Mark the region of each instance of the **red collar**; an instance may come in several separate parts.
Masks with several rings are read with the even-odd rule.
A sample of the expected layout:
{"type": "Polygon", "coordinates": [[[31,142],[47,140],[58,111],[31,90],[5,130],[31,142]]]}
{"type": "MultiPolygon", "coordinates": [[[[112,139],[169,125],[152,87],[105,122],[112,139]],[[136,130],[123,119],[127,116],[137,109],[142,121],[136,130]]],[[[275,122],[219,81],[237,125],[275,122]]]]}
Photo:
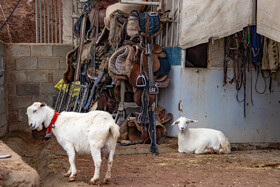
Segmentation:
{"type": "Polygon", "coordinates": [[[54,127],[54,125],[58,117],[59,113],[57,112],[55,112],[51,122],[50,123],[47,129],[47,130],[46,134],[50,134],[52,130],[52,127],[54,127]]]}

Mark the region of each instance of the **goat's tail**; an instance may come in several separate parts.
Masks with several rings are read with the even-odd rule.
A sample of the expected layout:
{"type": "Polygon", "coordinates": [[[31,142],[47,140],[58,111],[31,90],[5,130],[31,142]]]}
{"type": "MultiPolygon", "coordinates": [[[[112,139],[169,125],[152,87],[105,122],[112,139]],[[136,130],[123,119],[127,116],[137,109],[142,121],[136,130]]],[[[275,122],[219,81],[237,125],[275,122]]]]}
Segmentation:
{"type": "Polygon", "coordinates": [[[231,152],[231,148],[230,143],[228,139],[229,138],[224,137],[222,141],[221,142],[221,146],[223,150],[223,153],[230,153],[231,152]]]}
{"type": "Polygon", "coordinates": [[[110,126],[110,131],[114,139],[118,139],[119,135],[120,137],[120,133],[119,128],[120,130],[119,126],[114,123],[110,126]]]}

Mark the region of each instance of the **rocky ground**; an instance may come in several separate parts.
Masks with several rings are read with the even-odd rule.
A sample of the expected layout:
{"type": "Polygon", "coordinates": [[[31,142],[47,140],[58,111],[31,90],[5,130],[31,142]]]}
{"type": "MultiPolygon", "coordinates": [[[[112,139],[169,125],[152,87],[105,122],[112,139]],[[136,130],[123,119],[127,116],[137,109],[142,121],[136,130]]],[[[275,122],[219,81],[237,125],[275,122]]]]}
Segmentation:
{"type": "MultiPolygon", "coordinates": [[[[149,145],[141,145],[121,147],[117,147],[117,151],[114,160],[111,183],[103,186],[265,186],[273,187],[280,186],[280,150],[274,149],[250,150],[234,151],[230,154],[224,155],[211,154],[205,155],[183,154],[177,153],[176,139],[172,138],[162,138],[161,143],[159,147],[160,155],[156,156],[149,153],[148,149],[149,145]],[[134,154],[138,152],[143,154],[134,154]]],[[[47,141],[36,139],[27,133],[14,133],[5,138],[4,142],[20,155],[24,161],[37,170],[41,179],[41,186],[89,186],[88,182],[93,175],[94,171],[93,162],[90,156],[81,155],[76,160],[78,173],[76,181],[69,183],[63,175],[67,170],[69,166],[67,157],[65,153],[57,143],[54,137],[47,141]]],[[[102,180],[104,178],[106,170],[106,161],[104,161],[101,170],[101,180],[99,184],[103,185],[102,180]]],[[[0,165],[0,171],[4,173],[3,177],[5,178],[5,169],[0,165]]],[[[12,177],[17,178],[16,174],[12,177]]]]}

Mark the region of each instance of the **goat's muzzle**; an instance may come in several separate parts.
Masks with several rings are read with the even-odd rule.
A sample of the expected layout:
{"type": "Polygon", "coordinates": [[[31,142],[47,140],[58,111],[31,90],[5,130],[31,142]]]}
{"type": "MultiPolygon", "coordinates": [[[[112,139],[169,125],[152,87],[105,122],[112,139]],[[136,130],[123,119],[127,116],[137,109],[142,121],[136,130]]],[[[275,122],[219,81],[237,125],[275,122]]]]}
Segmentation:
{"type": "Polygon", "coordinates": [[[31,123],[29,123],[30,128],[33,130],[34,130],[35,126],[35,124],[31,123]]]}

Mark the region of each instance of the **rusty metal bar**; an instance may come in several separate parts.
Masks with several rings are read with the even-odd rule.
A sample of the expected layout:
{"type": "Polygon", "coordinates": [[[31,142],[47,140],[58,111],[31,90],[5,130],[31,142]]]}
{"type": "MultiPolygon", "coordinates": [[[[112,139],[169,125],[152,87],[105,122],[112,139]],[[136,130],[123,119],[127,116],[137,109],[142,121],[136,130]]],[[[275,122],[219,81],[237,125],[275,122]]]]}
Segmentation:
{"type": "Polygon", "coordinates": [[[59,23],[59,29],[58,27],[59,31],[59,43],[62,43],[61,40],[62,42],[61,37],[61,0],[58,0],[58,10],[59,8],[58,13],[58,17],[59,21],[58,19],[59,23]]]}
{"type": "Polygon", "coordinates": [[[51,43],[53,43],[53,0],[51,0],[51,43]]]}
{"type": "Polygon", "coordinates": [[[36,43],[40,42],[39,41],[39,37],[38,22],[38,0],[35,0],[35,18],[36,32],[36,43]]]}
{"type": "Polygon", "coordinates": [[[50,21],[49,18],[50,20],[49,13],[49,0],[47,0],[47,30],[48,36],[47,43],[50,43],[50,21]]]}
{"type": "Polygon", "coordinates": [[[84,90],[84,91],[81,102],[79,107],[79,111],[77,112],[81,112],[82,108],[83,108],[84,102],[85,102],[88,91],[88,87],[87,86],[84,90]]]}
{"type": "Polygon", "coordinates": [[[57,98],[54,109],[57,110],[58,110],[58,105],[60,104],[60,100],[62,95],[64,83],[64,81],[63,81],[60,88],[59,93],[57,97],[57,98]]]}
{"type": "Polygon", "coordinates": [[[44,43],[46,43],[46,0],[44,0],[43,5],[43,11],[44,25],[44,43]]]}
{"type": "Polygon", "coordinates": [[[39,19],[40,25],[40,43],[42,43],[42,9],[41,5],[42,7],[41,0],[39,0],[39,8],[40,16],[39,17],[40,21],[39,19]]]}
{"type": "Polygon", "coordinates": [[[66,104],[66,108],[65,111],[68,111],[68,109],[72,99],[75,86],[70,84],[70,86],[71,92],[69,96],[68,94],[68,100],[66,104]]]}
{"type": "Polygon", "coordinates": [[[57,33],[57,0],[54,0],[55,4],[54,8],[55,10],[55,42],[56,44],[58,40],[57,33]]]}

